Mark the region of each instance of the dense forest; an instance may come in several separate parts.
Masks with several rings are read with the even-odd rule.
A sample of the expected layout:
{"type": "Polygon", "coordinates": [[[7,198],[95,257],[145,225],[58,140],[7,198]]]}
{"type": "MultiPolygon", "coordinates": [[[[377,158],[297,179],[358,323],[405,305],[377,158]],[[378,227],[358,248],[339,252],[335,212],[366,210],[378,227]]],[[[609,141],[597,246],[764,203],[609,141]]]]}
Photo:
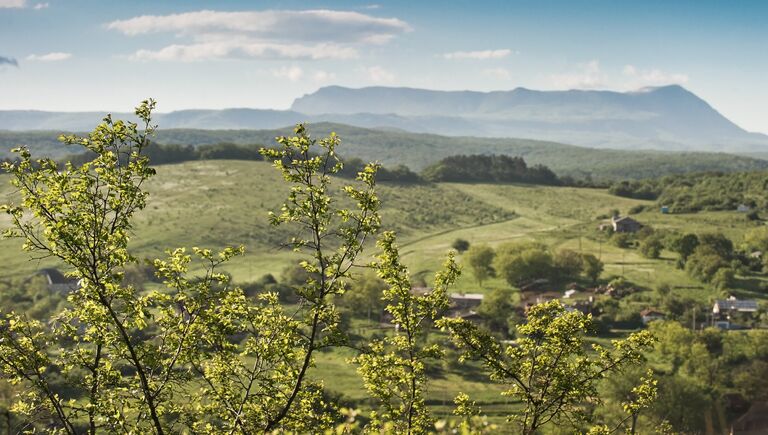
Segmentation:
{"type": "Polygon", "coordinates": [[[768,172],[714,173],[709,172],[692,174],[668,176],[656,179],[649,179],[637,181],[624,181],[612,184],[609,190],[612,194],[625,197],[640,199],[655,200],[661,205],[669,207],[670,211],[677,212],[693,212],[705,210],[734,210],[741,205],[747,206],[744,211],[756,209],[761,210],[768,208],[768,197],[764,194],[768,188],[768,172]]]}
{"type": "Polygon", "coordinates": [[[548,185],[556,185],[561,184],[555,173],[545,166],[541,165],[528,166],[522,157],[511,157],[503,155],[460,155],[444,158],[435,164],[425,168],[422,174],[425,179],[436,182],[471,182],[526,183],[548,185]]]}

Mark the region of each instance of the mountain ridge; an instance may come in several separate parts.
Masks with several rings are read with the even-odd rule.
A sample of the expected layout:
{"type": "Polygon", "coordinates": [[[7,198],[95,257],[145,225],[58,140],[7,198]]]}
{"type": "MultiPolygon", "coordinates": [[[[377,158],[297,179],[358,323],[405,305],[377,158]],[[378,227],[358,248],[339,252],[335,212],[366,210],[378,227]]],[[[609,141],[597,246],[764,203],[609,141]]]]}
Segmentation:
{"type": "MultiPolygon", "coordinates": [[[[583,90],[545,91],[524,88],[485,92],[467,90],[445,91],[415,88],[378,86],[354,88],[333,85],[324,87],[295,99],[289,110],[237,108],[221,109],[190,109],[156,114],[155,121],[164,128],[229,129],[273,129],[301,122],[333,122],[365,128],[392,129],[417,133],[498,138],[516,138],[551,141],[595,148],[755,153],[768,152],[768,136],[746,131],[725,117],[703,99],[679,85],[643,88],[635,91],[583,90]]],[[[27,110],[23,111],[0,111],[0,130],[22,131],[38,130],[87,131],[103,114],[96,112],[52,112],[27,110]]],[[[133,114],[117,113],[113,117],[132,118],[133,114]]]]}

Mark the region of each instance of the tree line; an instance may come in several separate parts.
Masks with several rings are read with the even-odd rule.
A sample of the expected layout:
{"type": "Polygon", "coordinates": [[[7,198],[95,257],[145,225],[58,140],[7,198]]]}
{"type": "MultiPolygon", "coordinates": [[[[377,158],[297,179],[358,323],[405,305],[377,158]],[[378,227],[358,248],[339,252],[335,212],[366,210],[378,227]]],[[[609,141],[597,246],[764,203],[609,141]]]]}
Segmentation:
{"type": "Polygon", "coordinates": [[[635,181],[623,181],[612,184],[608,191],[614,195],[638,199],[655,200],[659,205],[668,206],[672,212],[689,212],[723,210],[734,210],[740,205],[744,205],[754,210],[766,210],[768,206],[768,199],[764,193],[768,187],[768,172],[736,172],[732,173],[712,172],[707,173],[685,174],[635,181]]]}
{"type": "MultiPolygon", "coordinates": [[[[420,173],[413,172],[408,166],[400,164],[390,168],[380,166],[377,176],[380,182],[416,183],[433,182],[488,183],[523,183],[543,185],[563,185],[590,186],[594,184],[584,180],[577,181],[569,177],[561,179],[551,170],[543,165],[528,166],[522,157],[512,157],[504,155],[481,155],[460,155],[445,158],[426,168],[420,173]]],[[[202,160],[231,160],[264,161],[263,155],[259,151],[263,146],[258,144],[242,145],[231,143],[221,143],[196,146],[173,144],[159,144],[152,142],[147,147],[145,153],[155,165],[170,164],[202,160]]],[[[335,175],[352,179],[366,164],[360,157],[341,158],[345,166],[335,175]]],[[[87,152],[68,156],[60,161],[81,165],[93,159],[95,154],[87,152]]]]}

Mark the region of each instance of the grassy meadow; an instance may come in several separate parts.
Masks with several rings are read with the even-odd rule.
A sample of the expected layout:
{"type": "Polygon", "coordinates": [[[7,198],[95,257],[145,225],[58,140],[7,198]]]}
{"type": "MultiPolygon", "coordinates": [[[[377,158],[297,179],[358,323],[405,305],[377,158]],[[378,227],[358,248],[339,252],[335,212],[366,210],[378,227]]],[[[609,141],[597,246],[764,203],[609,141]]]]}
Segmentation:
{"type": "MultiPolygon", "coordinates": [[[[397,230],[402,255],[413,277],[430,281],[430,277],[440,265],[454,240],[461,237],[473,244],[499,245],[512,240],[536,240],[547,244],[554,251],[564,248],[596,254],[606,265],[602,277],[621,276],[649,290],[661,283],[669,283],[675,293],[704,302],[709,301],[716,293],[675,267],[676,254],[664,251],[659,259],[646,259],[633,249],[621,249],[606,241],[597,228],[605,217],[615,208],[624,213],[638,205],[646,205],[646,210],[634,216],[639,221],[657,228],[677,229],[692,232],[723,232],[738,245],[744,233],[756,225],[737,212],[704,212],[693,214],[661,214],[651,202],[612,196],[602,189],[516,185],[462,184],[445,183],[416,185],[383,184],[379,186],[384,228],[397,230]]],[[[181,246],[219,248],[229,245],[245,244],[247,254],[234,260],[226,269],[239,282],[253,281],[268,273],[279,278],[282,270],[297,259],[296,254],[279,245],[291,235],[269,226],[266,212],[278,209],[289,191],[277,171],[266,162],[226,161],[217,160],[159,166],[147,188],[151,195],[146,209],[138,215],[132,241],[134,255],[143,258],[162,256],[164,250],[181,246]]],[[[501,386],[491,385],[475,370],[457,370],[448,368],[430,386],[430,401],[444,415],[450,412],[452,399],[460,390],[469,393],[490,416],[498,415],[505,405],[501,386]]],[[[350,351],[340,350],[319,355],[313,377],[326,380],[328,389],[350,400],[359,401],[365,396],[360,379],[349,364],[350,351]]],[[[19,240],[1,240],[0,245],[1,278],[29,275],[39,268],[57,264],[51,259],[33,259],[21,251],[19,240]]],[[[467,269],[455,287],[455,291],[484,293],[508,285],[501,279],[489,279],[480,287],[467,269]]],[[[758,292],[757,278],[741,279],[737,294],[765,299],[766,295],[758,292]]],[[[0,178],[0,195],[4,201],[16,198],[8,176],[3,174],[0,178]]],[[[360,324],[358,328],[366,334],[382,333],[373,325],[360,324]]],[[[8,221],[3,214],[0,223],[5,227],[8,221]]],[[[372,243],[366,254],[375,252],[372,243]]]]}

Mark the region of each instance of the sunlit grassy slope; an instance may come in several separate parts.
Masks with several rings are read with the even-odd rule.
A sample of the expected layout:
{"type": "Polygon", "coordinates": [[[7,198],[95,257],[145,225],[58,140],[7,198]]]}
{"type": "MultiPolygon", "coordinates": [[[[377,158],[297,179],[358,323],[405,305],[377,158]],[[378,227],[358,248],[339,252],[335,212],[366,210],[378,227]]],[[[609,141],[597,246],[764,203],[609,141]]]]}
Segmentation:
{"type": "MultiPolygon", "coordinates": [[[[416,185],[382,184],[378,187],[383,206],[383,227],[397,231],[402,253],[414,276],[428,278],[437,269],[455,238],[464,238],[473,243],[487,243],[493,246],[515,239],[535,239],[546,243],[554,249],[563,247],[595,253],[606,263],[606,275],[615,274],[652,286],[661,281],[688,287],[699,285],[674,267],[673,254],[665,252],[660,260],[643,259],[635,250],[623,250],[599,241],[596,229],[602,217],[614,209],[624,212],[636,205],[650,202],[617,197],[599,189],[521,185],[457,184],[416,185]]],[[[248,252],[228,267],[238,281],[253,280],[267,273],[278,275],[284,267],[296,258],[294,253],[279,246],[292,235],[289,228],[273,228],[267,222],[267,211],[278,210],[289,189],[280,179],[278,172],[267,163],[238,161],[202,161],[157,167],[157,174],[148,185],[151,196],[147,208],[137,217],[132,244],[134,253],[140,257],[160,257],[167,248],[199,246],[215,248],[243,244],[248,252]]],[[[722,231],[738,243],[746,230],[755,224],[747,222],[743,215],[733,212],[713,212],[679,215],[663,215],[651,207],[635,217],[641,222],[662,228],[675,228],[693,232],[722,231]]],[[[21,252],[19,240],[1,240],[0,257],[3,276],[27,274],[42,266],[54,264],[51,259],[30,260],[29,255],[21,252]]],[[[505,284],[499,280],[491,280],[479,289],[467,270],[456,287],[464,291],[485,291],[505,284]]],[[[5,198],[14,197],[7,175],[0,177],[0,195],[5,198]]],[[[706,292],[691,292],[702,297],[709,296],[706,292]]],[[[8,218],[1,216],[0,221],[5,227],[8,218]]]]}
{"type": "MultiPolygon", "coordinates": [[[[609,195],[606,190],[522,185],[447,184],[409,185],[385,184],[379,186],[384,227],[398,231],[402,254],[414,278],[429,280],[455,239],[462,238],[473,244],[485,243],[494,246],[513,240],[529,239],[544,242],[554,250],[565,248],[594,253],[606,263],[604,276],[620,275],[649,289],[663,282],[674,286],[675,293],[705,302],[715,294],[674,267],[674,253],[664,252],[661,259],[651,260],[641,257],[636,250],[623,250],[602,241],[596,229],[603,217],[615,208],[624,213],[637,204],[649,205],[648,210],[635,216],[641,222],[660,228],[673,228],[693,232],[722,231],[738,244],[744,232],[753,226],[742,214],[731,212],[710,212],[682,215],[660,214],[651,203],[609,195]]],[[[267,211],[278,209],[288,191],[276,170],[265,162],[207,161],[157,167],[157,176],[147,185],[151,195],[147,208],[138,216],[132,241],[134,253],[140,257],[160,256],[166,248],[200,246],[219,248],[234,244],[244,244],[248,253],[227,266],[237,282],[251,281],[269,272],[278,276],[286,266],[297,260],[296,254],[279,246],[293,234],[288,230],[268,226],[267,211]]],[[[489,384],[483,377],[448,370],[431,384],[429,399],[443,416],[449,413],[451,400],[460,390],[470,393],[489,415],[499,418],[508,406],[500,395],[501,386],[489,384]]],[[[333,381],[328,387],[348,399],[359,400],[365,397],[360,380],[347,362],[349,354],[339,351],[319,355],[313,377],[333,381]]],[[[40,267],[55,264],[51,259],[30,260],[28,254],[21,253],[19,240],[1,240],[0,245],[0,277],[27,275],[40,267]]],[[[499,279],[491,279],[479,287],[467,269],[455,287],[455,291],[484,292],[508,285],[499,279]]],[[[0,177],[0,196],[5,199],[14,197],[7,175],[0,177]]],[[[749,289],[758,287],[745,282],[736,294],[761,298],[766,296],[749,289]]],[[[7,225],[7,218],[0,215],[0,224],[7,225]]],[[[376,252],[370,245],[367,253],[376,252]]]]}

